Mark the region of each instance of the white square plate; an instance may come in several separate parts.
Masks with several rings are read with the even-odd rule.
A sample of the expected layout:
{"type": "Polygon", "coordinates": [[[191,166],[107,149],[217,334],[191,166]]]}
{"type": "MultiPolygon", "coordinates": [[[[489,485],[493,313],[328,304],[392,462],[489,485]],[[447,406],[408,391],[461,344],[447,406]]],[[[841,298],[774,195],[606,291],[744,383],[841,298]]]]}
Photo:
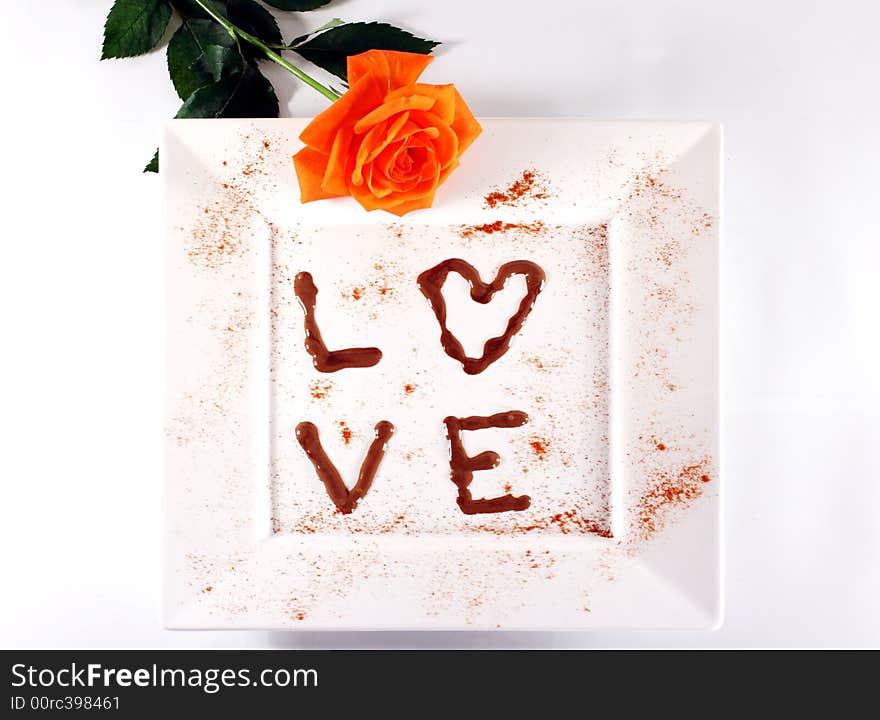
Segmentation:
{"type": "MultiPolygon", "coordinates": [[[[172,121],[161,151],[169,246],[167,478],[164,619],[170,628],[377,629],[712,627],[721,618],[718,390],[718,273],[721,128],[712,124],[485,119],[483,133],[439,192],[434,208],[398,218],[364,211],[350,198],[300,205],[291,159],[307,120],[172,121]],[[546,271],[546,285],[507,353],[479,375],[468,375],[441,348],[439,326],[415,279],[421,272],[455,256],[468,260],[488,282],[504,261],[530,259],[546,271]],[[456,504],[444,418],[512,411],[528,413],[525,426],[462,433],[466,452],[498,451],[500,465],[474,475],[473,496],[528,495],[532,504],[522,511],[465,516],[456,504]],[[317,425],[327,453],[351,487],[379,419],[396,427],[371,489],[351,514],[337,513],[293,431],[305,419],[317,425]],[[310,271],[318,288],[317,318],[329,347],[377,346],[383,358],[375,367],[318,373],[304,347],[303,315],[293,291],[293,277],[310,271]]],[[[462,278],[452,274],[444,287],[451,327],[472,357],[501,330],[521,299],[526,281],[517,276],[486,306],[471,302],[462,278]]]]}

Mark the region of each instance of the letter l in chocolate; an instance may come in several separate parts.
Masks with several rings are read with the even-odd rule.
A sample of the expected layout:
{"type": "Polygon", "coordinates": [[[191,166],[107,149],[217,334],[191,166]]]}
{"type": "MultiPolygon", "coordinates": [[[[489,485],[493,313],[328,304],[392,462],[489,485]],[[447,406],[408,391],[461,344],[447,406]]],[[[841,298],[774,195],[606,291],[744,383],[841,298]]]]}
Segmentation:
{"type": "Polygon", "coordinates": [[[352,348],[330,351],[324,342],[317,322],[315,313],[318,290],[309,272],[299,272],[294,279],[294,291],[303,309],[305,317],[305,347],[313,359],[313,365],[320,372],[329,373],[348,368],[363,368],[375,366],[382,359],[382,352],[376,347],[352,348]]]}

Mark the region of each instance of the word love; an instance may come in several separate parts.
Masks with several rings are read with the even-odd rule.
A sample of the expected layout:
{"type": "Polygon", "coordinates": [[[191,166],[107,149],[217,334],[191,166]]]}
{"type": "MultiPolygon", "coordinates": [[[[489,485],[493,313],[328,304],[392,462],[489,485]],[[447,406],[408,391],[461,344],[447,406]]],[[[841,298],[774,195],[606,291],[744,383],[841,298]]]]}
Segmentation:
{"type": "MultiPolygon", "coordinates": [[[[444,261],[420,274],[417,281],[422,293],[429,302],[441,329],[440,343],[445,353],[460,363],[465,373],[472,375],[479,374],[508,351],[512,338],[523,326],[545,282],[545,273],[537,264],[523,260],[508,262],[501,266],[491,282],[484,282],[475,268],[464,260],[453,258],[444,261]],[[443,289],[449,274],[455,272],[469,283],[471,300],[483,304],[489,303],[512,275],[523,275],[526,281],[526,291],[515,312],[509,319],[503,334],[486,340],[481,357],[467,357],[460,342],[447,327],[447,309],[443,289]]],[[[464,514],[494,513],[526,510],[530,505],[530,497],[507,494],[499,497],[474,499],[469,489],[475,472],[494,469],[501,459],[496,452],[486,451],[474,456],[467,456],[461,438],[461,432],[490,428],[510,428],[522,426],[529,421],[525,412],[510,411],[489,416],[447,417],[444,421],[450,446],[451,479],[458,489],[457,504],[464,514]]],[[[321,444],[318,428],[310,422],[301,422],[296,429],[296,437],[337,509],[344,514],[350,514],[370,489],[395,427],[384,419],[375,425],[375,435],[364,459],[355,485],[349,490],[321,444]]],[[[304,311],[305,347],[319,372],[329,373],[349,368],[365,368],[375,366],[382,358],[381,349],[366,347],[328,350],[316,320],[317,288],[310,273],[302,271],[294,279],[294,292],[304,311]]]]}
{"type": "MultiPolygon", "coordinates": [[[[419,275],[417,281],[423,295],[428,299],[441,329],[441,344],[446,354],[461,363],[465,374],[479,374],[506,353],[512,338],[522,327],[543,287],[546,275],[539,266],[529,261],[521,260],[506,263],[500,267],[494,279],[489,283],[483,282],[477,270],[464,260],[453,258],[442,262],[419,275]],[[510,317],[503,334],[485,341],[481,357],[475,358],[466,356],[463,346],[447,327],[447,309],[442,290],[451,271],[459,274],[469,284],[471,300],[487,305],[512,275],[523,275],[526,281],[526,291],[515,313],[510,317]]],[[[318,291],[310,272],[300,272],[294,280],[294,290],[305,314],[305,347],[313,359],[313,365],[319,372],[330,373],[344,369],[372,367],[382,359],[382,351],[375,347],[353,348],[331,351],[325,344],[316,319],[316,304],[318,291]]]]}
{"type": "MultiPolygon", "coordinates": [[[[446,417],[444,421],[450,446],[451,477],[458,489],[457,505],[467,515],[526,510],[532,501],[528,495],[519,496],[507,495],[491,498],[474,499],[469,489],[475,471],[491,470],[499,465],[500,457],[495,451],[484,451],[472,457],[466,454],[461,438],[461,432],[492,428],[509,428],[520,427],[528,422],[528,415],[520,411],[511,411],[488,416],[446,417]]],[[[389,421],[381,421],[375,425],[375,434],[362,464],[356,484],[349,490],[322,445],[318,430],[312,422],[301,422],[296,429],[297,440],[312,463],[330,498],[341,513],[350,514],[369,490],[385,452],[387,444],[395,428],[389,421]]]]}

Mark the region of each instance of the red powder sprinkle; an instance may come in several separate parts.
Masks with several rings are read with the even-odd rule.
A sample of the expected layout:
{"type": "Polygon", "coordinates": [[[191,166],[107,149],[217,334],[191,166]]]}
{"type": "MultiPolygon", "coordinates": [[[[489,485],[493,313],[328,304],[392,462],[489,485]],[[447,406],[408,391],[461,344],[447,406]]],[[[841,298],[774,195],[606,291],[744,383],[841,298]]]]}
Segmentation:
{"type": "Polygon", "coordinates": [[[658,250],[658,256],[661,262],[667,267],[672,267],[675,256],[676,248],[671,244],[667,244],[658,250]]]}
{"type": "Polygon", "coordinates": [[[203,592],[208,593],[210,593],[213,589],[213,587],[211,586],[206,586],[203,590],[203,592]]]}
{"type": "Polygon", "coordinates": [[[310,383],[309,389],[312,399],[324,399],[329,393],[333,386],[333,382],[316,380],[310,383]]]}
{"type": "Polygon", "coordinates": [[[584,534],[593,534],[603,538],[614,538],[610,528],[607,524],[602,524],[586,516],[580,507],[575,507],[569,510],[534,520],[529,524],[517,524],[501,529],[488,525],[480,525],[478,529],[500,535],[507,535],[511,533],[527,533],[539,530],[545,530],[556,527],[563,534],[579,533],[584,534]]]}
{"type": "Polygon", "coordinates": [[[549,441],[545,438],[534,436],[529,440],[529,444],[536,457],[542,461],[546,459],[546,455],[548,451],[549,441]]]}
{"type": "Polygon", "coordinates": [[[640,499],[636,509],[641,527],[643,539],[648,539],[663,527],[663,516],[673,506],[686,507],[703,494],[702,484],[710,482],[710,477],[705,471],[711,460],[707,457],[699,463],[683,467],[676,477],[662,473],[640,499]]]}
{"type": "Polygon", "coordinates": [[[487,207],[494,208],[500,205],[513,206],[527,196],[531,199],[546,199],[548,195],[545,185],[540,181],[540,176],[533,169],[525,169],[520,177],[506,188],[493,191],[486,195],[484,200],[487,207]]]}
{"type": "Polygon", "coordinates": [[[564,534],[571,532],[569,528],[570,525],[581,531],[585,531],[605,538],[613,538],[610,528],[601,526],[595,521],[589,519],[582,516],[573,509],[564,513],[555,514],[551,519],[551,523],[559,527],[564,534]]]}
{"type": "Polygon", "coordinates": [[[349,445],[353,436],[351,429],[347,427],[347,423],[344,421],[340,421],[339,423],[341,430],[341,435],[343,440],[346,445],[349,445]]]}
{"type": "Polygon", "coordinates": [[[400,513],[390,520],[384,521],[369,522],[365,525],[359,526],[350,526],[351,515],[342,514],[335,508],[325,508],[307,513],[280,528],[278,532],[311,535],[328,530],[344,530],[351,533],[376,534],[412,534],[411,524],[405,513],[400,513]]]}
{"type": "Polygon", "coordinates": [[[342,295],[347,298],[349,293],[354,300],[368,299],[373,292],[378,296],[379,301],[384,302],[392,300],[396,295],[395,283],[405,279],[400,271],[389,271],[383,264],[374,264],[373,268],[379,275],[370,280],[364,285],[354,287],[342,295]]]}
{"type": "MultiPolygon", "coordinates": [[[[376,291],[380,297],[379,299],[384,301],[391,298],[395,293],[395,289],[389,285],[389,276],[385,276],[379,279],[370,282],[370,287],[376,290],[376,291]]],[[[379,270],[381,271],[381,266],[379,266],[379,270]]]]}
{"type": "Polygon", "coordinates": [[[404,390],[407,395],[412,394],[418,386],[408,383],[404,386],[404,390]]]}
{"type": "Polygon", "coordinates": [[[396,518],[389,523],[384,523],[377,528],[377,532],[380,534],[389,534],[394,532],[396,528],[402,527],[406,530],[410,529],[406,519],[406,514],[398,514],[396,518]]]}
{"type": "Polygon", "coordinates": [[[516,231],[535,235],[539,234],[543,231],[545,226],[543,222],[539,221],[532,223],[511,223],[498,220],[493,222],[479,225],[463,226],[459,232],[460,237],[467,239],[472,238],[479,234],[493,234],[501,232],[516,231]]]}
{"type": "Polygon", "coordinates": [[[656,444],[657,449],[661,451],[665,451],[666,450],[666,446],[662,442],[656,444]]]}

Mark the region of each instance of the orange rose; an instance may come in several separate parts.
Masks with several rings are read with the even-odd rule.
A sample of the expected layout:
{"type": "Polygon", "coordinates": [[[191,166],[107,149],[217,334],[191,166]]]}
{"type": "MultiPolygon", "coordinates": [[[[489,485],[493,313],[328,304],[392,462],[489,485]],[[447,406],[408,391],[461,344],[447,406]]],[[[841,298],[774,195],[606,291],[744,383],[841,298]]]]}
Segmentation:
{"type": "Polygon", "coordinates": [[[425,55],[392,51],[372,50],[348,58],[348,80],[351,88],[326,110],[314,118],[299,137],[307,146],[292,157],[300,185],[302,202],[351,195],[367,210],[383,209],[400,216],[413,210],[430,207],[437,188],[459,164],[459,158],[482,130],[454,85],[432,85],[415,82],[433,57],[425,55]]]}

